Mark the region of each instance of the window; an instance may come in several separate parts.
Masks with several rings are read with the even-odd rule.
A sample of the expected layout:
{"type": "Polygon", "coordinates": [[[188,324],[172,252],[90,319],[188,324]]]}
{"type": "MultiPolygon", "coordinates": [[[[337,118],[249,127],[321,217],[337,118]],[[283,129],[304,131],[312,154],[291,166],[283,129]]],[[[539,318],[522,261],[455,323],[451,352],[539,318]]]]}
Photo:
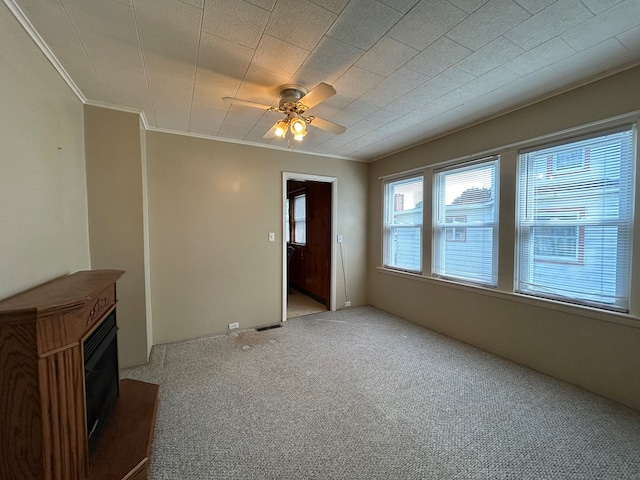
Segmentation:
{"type": "Polygon", "coordinates": [[[584,261],[584,226],[577,226],[577,220],[584,217],[584,210],[579,211],[571,210],[541,210],[535,213],[537,226],[532,228],[535,261],[544,261],[568,263],[578,263],[584,261]],[[562,225],[567,222],[570,225],[562,225]]]}
{"type": "Polygon", "coordinates": [[[577,170],[584,170],[588,168],[589,148],[579,148],[577,149],[563,151],[559,151],[554,154],[549,155],[548,160],[552,167],[552,173],[561,174],[574,172],[577,170]]]}
{"type": "Polygon", "coordinates": [[[291,220],[290,215],[290,203],[288,197],[285,201],[285,238],[287,243],[291,243],[291,235],[290,230],[291,232],[290,224],[291,220]]]}
{"type": "Polygon", "coordinates": [[[447,242],[466,242],[466,228],[462,226],[449,226],[449,224],[466,224],[466,215],[447,215],[444,222],[448,225],[444,229],[445,233],[445,237],[447,242]]]}
{"type": "Polygon", "coordinates": [[[517,244],[517,269],[516,288],[518,292],[577,303],[627,311],[629,291],[634,150],[634,129],[628,128],[558,145],[547,146],[520,153],[518,169],[517,244]],[[553,159],[554,171],[548,170],[549,159],[553,159]]]}
{"type": "Polygon", "coordinates": [[[423,212],[423,178],[421,175],[385,183],[384,257],[384,266],[420,273],[422,268],[422,234],[423,212]]]}
{"type": "Polygon", "coordinates": [[[498,201],[497,194],[498,158],[493,158],[469,165],[453,167],[434,173],[434,203],[433,272],[435,276],[494,286],[497,282],[498,201]]]}
{"type": "Polygon", "coordinates": [[[306,194],[300,194],[293,197],[293,243],[304,245],[306,242],[306,194]]]}

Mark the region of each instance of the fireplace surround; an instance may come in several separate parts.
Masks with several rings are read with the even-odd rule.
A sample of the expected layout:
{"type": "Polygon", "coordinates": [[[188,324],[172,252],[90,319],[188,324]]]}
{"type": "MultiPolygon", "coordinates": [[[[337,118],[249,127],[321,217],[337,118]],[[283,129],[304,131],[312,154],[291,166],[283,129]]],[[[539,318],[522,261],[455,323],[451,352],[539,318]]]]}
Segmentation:
{"type": "Polygon", "coordinates": [[[158,385],[118,379],[116,320],[116,281],[125,273],[117,270],[95,270],[79,272],[59,278],[0,302],[0,477],[15,480],[122,480],[146,480],[158,398],[158,385]]]}

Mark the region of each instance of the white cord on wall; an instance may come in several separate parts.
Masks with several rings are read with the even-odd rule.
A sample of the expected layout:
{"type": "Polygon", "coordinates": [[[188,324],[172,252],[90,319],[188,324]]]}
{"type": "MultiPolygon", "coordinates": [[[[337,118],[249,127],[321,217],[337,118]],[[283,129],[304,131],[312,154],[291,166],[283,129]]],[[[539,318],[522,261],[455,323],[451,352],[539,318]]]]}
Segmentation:
{"type": "Polygon", "coordinates": [[[350,303],[347,291],[347,271],[346,250],[343,246],[342,240],[339,244],[340,246],[340,252],[344,284],[345,302],[345,306],[348,306],[346,302],[350,303]]]}

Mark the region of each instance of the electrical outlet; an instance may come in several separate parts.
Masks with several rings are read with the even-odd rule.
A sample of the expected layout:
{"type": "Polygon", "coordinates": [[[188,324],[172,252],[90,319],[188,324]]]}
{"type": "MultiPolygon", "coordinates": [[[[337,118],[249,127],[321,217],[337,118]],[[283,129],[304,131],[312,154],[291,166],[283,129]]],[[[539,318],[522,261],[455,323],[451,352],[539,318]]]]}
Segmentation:
{"type": "Polygon", "coordinates": [[[345,307],[350,307],[351,305],[351,301],[345,301],[344,304],[345,307]]]}
{"type": "Polygon", "coordinates": [[[228,326],[229,330],[238,329],[239,327],[239,322],[229,323],[228,326]]]}
{"type": "Polygon", "coordinates": [[[342,235],[338,235],[337,238],[337,243],[341,244],[342,242],[343,244],[343,237],[342,235]]]}

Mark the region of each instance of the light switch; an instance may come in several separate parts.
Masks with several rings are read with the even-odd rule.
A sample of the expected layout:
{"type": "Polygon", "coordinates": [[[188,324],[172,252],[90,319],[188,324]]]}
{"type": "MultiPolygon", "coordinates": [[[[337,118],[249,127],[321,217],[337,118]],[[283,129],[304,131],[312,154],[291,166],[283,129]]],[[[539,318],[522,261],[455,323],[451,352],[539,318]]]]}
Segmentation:
{"type": "Polygon", "coordinates": [[[275,233],[273,232],[269,232],[268,237],[269,242],[274,242],[275,240],[275,233]]]}

